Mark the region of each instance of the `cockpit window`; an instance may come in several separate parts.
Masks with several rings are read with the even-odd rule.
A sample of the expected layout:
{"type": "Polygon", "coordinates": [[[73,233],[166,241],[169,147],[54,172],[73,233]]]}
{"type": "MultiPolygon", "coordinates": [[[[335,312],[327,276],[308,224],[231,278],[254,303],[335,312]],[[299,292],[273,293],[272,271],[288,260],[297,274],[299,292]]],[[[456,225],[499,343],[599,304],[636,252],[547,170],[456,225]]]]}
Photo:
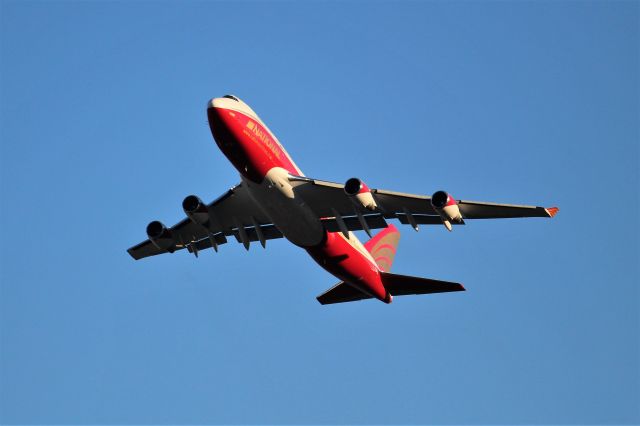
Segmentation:
{"type": "Polygon", "coordinates": [[[231,99],[237,102],[240,101],[235,96],[229,95],[224,95],[223,98],[226,98],[231,99]]]}

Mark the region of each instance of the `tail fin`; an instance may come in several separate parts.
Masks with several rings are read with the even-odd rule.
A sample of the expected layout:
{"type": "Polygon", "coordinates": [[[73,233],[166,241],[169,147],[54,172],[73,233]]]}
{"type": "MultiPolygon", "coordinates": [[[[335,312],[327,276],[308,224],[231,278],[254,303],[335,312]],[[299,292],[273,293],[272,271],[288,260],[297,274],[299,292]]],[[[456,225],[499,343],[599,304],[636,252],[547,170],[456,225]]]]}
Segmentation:
{"type": "Polygon", "coordinates": [[[381,275],[382,282],[386,290],[393,296],[421,294],[427,294],[444,292],[465,291],[465,288],[459,283],[436,280],[410,276],[401,275],[382,272],[381,275]]]}
{"type": "Polygon", "coordinates": [[[396,227],[392,224],[389,224],[388,227],[381,231],[363,245],[370,253],[381,270],[385,272],[389,272],[395,257],[398,243],[400,238],[400,234],[396,227]]]}

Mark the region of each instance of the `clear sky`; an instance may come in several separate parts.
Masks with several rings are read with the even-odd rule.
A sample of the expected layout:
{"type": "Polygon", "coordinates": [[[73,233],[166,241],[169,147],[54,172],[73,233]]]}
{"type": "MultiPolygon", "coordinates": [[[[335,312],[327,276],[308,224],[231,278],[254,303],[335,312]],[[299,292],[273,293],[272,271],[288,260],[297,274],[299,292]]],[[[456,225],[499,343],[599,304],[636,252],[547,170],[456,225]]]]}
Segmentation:
{"type": "Polygon", "coordinates": [[[640,423],[639,208],[639,2],[190,2],[0,2],[1,64],[0,141],[0,423],[368,423],[640,423]],[[229,92],[240,96],[258,112],[308,176],[342,182],[356,175],[373,187],[427,194],[443,188],[458,198],[561,207],[557,218],[474,222],[451,233],[439,226],[416,232],[404,226],[393,272],[463,282],[467,293],[397,298],[391,306],[375,301],[322,307],[314,297],[338,281],[286,240],[269,241],[266,250],[233,243],[195,258],[184,252],[134,262],[124,250],[145,238],[145,224],[158,218],[171,225],[182,218],[181,200],[193,192],[209,202],[240,180],[214,143],[206,123],[206,101],[229,92]]]}

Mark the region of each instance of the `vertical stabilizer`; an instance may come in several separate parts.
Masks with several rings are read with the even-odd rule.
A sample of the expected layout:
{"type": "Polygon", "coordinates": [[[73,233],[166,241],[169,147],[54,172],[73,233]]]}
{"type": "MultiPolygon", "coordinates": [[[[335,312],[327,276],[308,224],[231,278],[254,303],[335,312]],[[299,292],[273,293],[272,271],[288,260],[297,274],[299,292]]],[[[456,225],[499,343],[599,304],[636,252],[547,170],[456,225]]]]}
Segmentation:
{"type": "Polygon", "coordinates": [[[381,231],[368,241],[364,245],[374,259],[376,263],[382,271],[389,272],[395,257],[398,243],[400,238],[400,234],[396,227],[392,224],[389,224],[388,227],[381,231]]]}

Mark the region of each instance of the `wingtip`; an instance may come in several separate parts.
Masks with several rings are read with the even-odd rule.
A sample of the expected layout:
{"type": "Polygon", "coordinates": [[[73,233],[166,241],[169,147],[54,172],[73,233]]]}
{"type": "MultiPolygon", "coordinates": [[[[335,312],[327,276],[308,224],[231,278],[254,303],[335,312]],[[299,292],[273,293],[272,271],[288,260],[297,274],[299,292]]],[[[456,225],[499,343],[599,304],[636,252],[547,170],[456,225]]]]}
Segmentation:
{"type": "Polygon", "coordinates": [[[136,257],[135,253],[134,255],[134,249],[133,247],[126,250],[129,255],[135,260],[139,260],[139,257],[136,257]]]}
{"type": "Polygon", "coordinates": [[[545,209],[550,218],[554,217],[559,211],[559,208],[557,207],[550,207],[545,209]]]}

